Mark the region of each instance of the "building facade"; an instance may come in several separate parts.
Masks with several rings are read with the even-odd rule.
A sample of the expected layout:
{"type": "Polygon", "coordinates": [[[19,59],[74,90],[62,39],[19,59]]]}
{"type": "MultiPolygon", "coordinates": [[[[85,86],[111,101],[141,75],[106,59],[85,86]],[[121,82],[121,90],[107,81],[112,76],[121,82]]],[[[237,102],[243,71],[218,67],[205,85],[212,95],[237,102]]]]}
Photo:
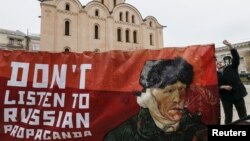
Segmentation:
{"type": "Polygon", "coordinates": [[[40,35],[30,34],[32,35],[27,35],[24,33],[18,30],[15,31],[6,29],[1,29],[0,27],[0,49],[15,50],[23,50],[36,51],[40,50],[40,35]]]}
{"type": "MultiPolygon", "coordinates": [[[[233,44],[233,46],[238,50],[240,57],[240,64],[239,69],[238,71],[240,72],[238,73],[242,75],[246,74],[250,74],[250,41],[246,41],[248,42],[244,42],[233,44]]],[[[216,58],[225,60],[225,62],[229,61],[229,60],[231,57],[230,51],[229,51],[228,47],[225,46],[223,47],[216,48],[216,58]]]]}
{"type": "Polygon", "coordinates": [[[156,49],[163,48],[163,27],[154,16],[148,16],[144,19],[138,10],[132,5],[125,3],[125,0],[93,0],[83,6],[81,4],[78,0],[52,0],[50,1],[45,1],[41,2],[41,51],[61,52],[64,51],[80,52],[85,51],[97,51],[120,50],[124,50],[149,49],[156,49]]]}
{"type": "Polygon", "coordinates": [[[0,47],[1,49],[16,50],[24,50],[28,49],[26,47],[26,43],[27,39],[25,37],[26,35],[20,31],[18,30],[15,31],[11,30],[4,29],[0,29],[0,47]]]}
{"type": "Polygon", "coordinates": [[[27,36],[28,38],[28,43],[27,41],[28,46],[29,47],[27,47],[29,51],[40,51],[40,35],[38,34],[31,34],[27,36]]]}

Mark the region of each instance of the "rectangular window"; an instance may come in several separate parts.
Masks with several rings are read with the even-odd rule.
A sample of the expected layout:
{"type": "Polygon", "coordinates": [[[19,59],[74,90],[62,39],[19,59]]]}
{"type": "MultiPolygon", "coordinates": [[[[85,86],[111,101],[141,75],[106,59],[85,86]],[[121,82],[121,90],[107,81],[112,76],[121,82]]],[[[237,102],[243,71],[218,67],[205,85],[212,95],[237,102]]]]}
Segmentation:
{"type": "Polygon", "coordinates": [[[33,44],[32,49],[34,51],[39,51],[40,46],[38,45],[40,44],[33,44]]]}
{"type": "Polygon", "coordinates": [[[99,28],[96,24],[95,26],[95,32],[94,39],[99,39],[99,28]]]}
{"type": "Polygon", "coordinates": [[[126,34],[125,38],[126,36],[126,42],[129,42],[129,30],[126,30],[125,34],[126,34]]]}
{"type": "Polygon", "coordinates": [[[129,18],[128,20],[129,17],[129,13],[127,12],[126,12],[126,22],[129,22],[129,18]]]}
{"type": "Polygon", "coordinates": [[[241,69],[240,74],[246,74],[246,71],[242,70],[241,69]]]}
{"type": "Polygon", "coordinates": [[[150,45],[153,45],[153,36],[154,35],[150,34],[150,45]]]}
{"type": "Polygon", "coordinates": [[[135,30],[133,33],[133,42],[136,43],[137,43],[137,32],[135,30]]]}
{"type": "Polygon", "coordinates": [[[70,35],[70,22],[69,21],[65,21],[65,35],[68,36],[70,35]]]}
{"type": "Polygon", "coordinates": [[[14,45],[14,39],[13,38],[9,38],[9,43],[10,45],[14,45]]]}
{"type": "Polygon", "coordinates": [[[121,36],[121,29],[117,29],[117,39],[118,41],[122,41],[121,36]]]}
{"type": "Polygon", "coordinates": [[[114,0],[114,8],[116,5],[116,0],[114,0]]]}
{"type": "Polygon", "coordinates": [[[22,45],[22,40],[18,39],[17,42],[18,45],[22,45]]]}

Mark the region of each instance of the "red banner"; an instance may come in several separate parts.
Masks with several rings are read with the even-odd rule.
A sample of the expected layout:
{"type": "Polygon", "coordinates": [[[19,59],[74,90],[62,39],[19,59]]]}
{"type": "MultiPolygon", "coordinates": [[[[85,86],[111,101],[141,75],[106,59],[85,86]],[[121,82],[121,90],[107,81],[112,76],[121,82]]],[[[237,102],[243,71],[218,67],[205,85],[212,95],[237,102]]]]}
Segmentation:
{"type": "MultiPolygon", "coordinates": [[[[183,48],[167,48],[159,50],[140,50],[131,52],[113,51],[101,53],[88,52],[78,53],[59,53],[37,52],[11,51],[0,51],[0,114],[0,138],[5,141],[32,140],[65,140],[69,141],[73,140],[78,141],[111,141],[134,140],[125,136],[121,135],[121,139],[117,139],[112,132],[127,121],[134,117],[137,121],[138,115],[144,111],[148,112],[152,117],[154,127],[165,132],[169,132],[160,126],[169,123],[163,118],[159,120],[153,116],[159,114],[165,117],[163,105],[167,103],[162,101],[168,98],[164,95],[160,95],[166,91],[171,94],[176,90],[171,88],[182,87],[176,91],[185,91],[185,101],[184,107],[193,117],[198,114],[203,124],[218,124],[220,113],[219,99],[217,93],[217,80],[215,68],[214,55],[214,45],[201,45],[199,46],[191,46],[183,48]],[[182,67],[183,63],[171,67],[172,71],[168,70],[168,65],[173,65],[173,62],[183,62],[189,64],[182,67]],[[178,69],[191,70],[191,74],[180,73],[177,73],[178,69]],[[147,96],[151,97],[149,101],[140,99],[147,96]],[[155,112],[151,108],[156,108],[159,113],[155,112]],[[167,71],[161,72],[161,67],[167,71]],[[171,79],[176,77],[177,81],[171,79]]],[[[174,121],[173,131],[178,130],[181,124],[178,119],[178,114],[182,119],[183,111],[179,112],[180,107],[177,107],[167,114],[171,122],[174,121]],[[177,115],[171,117],[174,112],[177,115]]],[[[139,132],[136,124],[131,131],[139,132]]],[[[178,99],[183,97],[178,95],[178,99]]]]}

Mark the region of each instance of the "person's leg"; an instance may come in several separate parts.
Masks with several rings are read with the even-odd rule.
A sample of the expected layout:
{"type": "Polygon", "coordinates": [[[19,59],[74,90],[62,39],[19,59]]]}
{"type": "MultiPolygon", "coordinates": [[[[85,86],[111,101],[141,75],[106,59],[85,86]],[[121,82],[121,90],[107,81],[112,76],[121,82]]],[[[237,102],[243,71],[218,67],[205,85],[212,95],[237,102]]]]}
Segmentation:
{"type": "Polygon", "coordinates": [[[223,109],[224,109],[225,119],[225,124],[228,124],[232,122],[232,121],[233,111],[232,113],[233,109],[232,110],[233,106],[233,103],[231,102],[226,101],[222,101],[223,109]]]}
{"type": "Polygon", "coordinates": [[[240,99],[234,102],[235,107],[237,111],[239,118],[243,118],[243,117],[247,116],[246,107],[245,102],[243,98],[240,99]]]}

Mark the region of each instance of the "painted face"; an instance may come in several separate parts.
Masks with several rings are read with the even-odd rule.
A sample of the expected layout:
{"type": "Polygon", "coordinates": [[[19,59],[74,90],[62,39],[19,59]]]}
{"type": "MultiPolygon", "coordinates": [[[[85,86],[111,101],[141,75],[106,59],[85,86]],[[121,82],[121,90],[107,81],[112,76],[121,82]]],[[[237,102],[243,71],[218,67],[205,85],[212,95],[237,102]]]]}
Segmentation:
{"type": "Polygon", "coordinates": [[[171,85],[167,85],[166,87],[162,89],[158,88],[153,88],[152,90],[152,94],[155,99],[157,103],[157,106],[162,116],[167,119],[173,121],[178,121],[181,119],[183,112],[185,96],[186,85],[179,81],[177,81],[177,82],[171,85]]]}

